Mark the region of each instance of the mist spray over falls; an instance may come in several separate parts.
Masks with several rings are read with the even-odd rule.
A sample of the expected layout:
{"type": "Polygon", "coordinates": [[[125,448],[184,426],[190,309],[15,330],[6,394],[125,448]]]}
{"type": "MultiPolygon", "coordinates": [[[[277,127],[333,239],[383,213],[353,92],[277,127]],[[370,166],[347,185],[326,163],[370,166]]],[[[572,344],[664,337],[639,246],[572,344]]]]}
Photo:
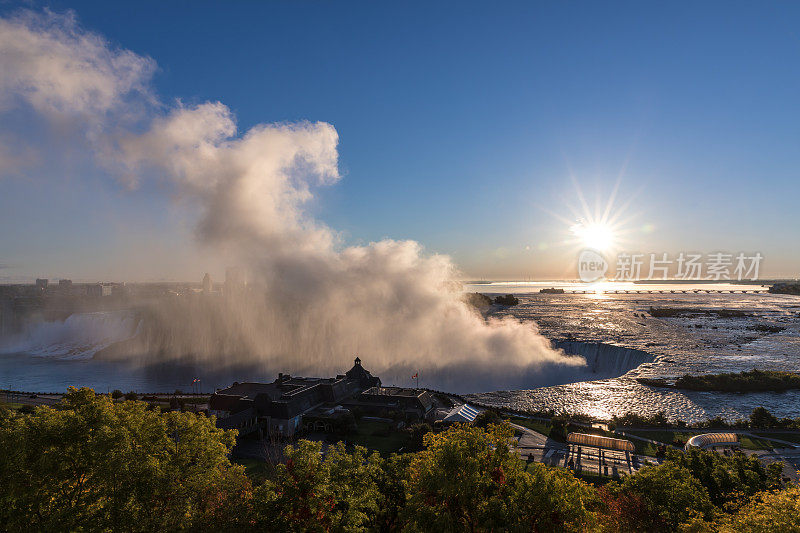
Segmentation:
{"type": "Polygon", "coordinates": [[[157,303],[146,309],[144,329],[127,350],[146,353],[149,358],[187,360],[213,367],[247,364],[283,371],[324,376],[344,372],[358,353],[368,368],[387,382],[405,383],[418,369],[425,385],[459,392],[531,387],[573,381],[585,366],[585,360],[553,349],[532,323],[509,318],[485,319],[464,303],[457,270],[447,256],[425,254],[417,242],[385,240],[365,246],[343,246],[335,231],[311,217],[306,208],[316,188],[338,182],[337,131],[327,123],[261,124],[240,135],[230,110],[219,102],[166,106],[154,101],[147,82],[154,68],[152,61],[127,51],[114,50],[98,36],[80,30],[73,16],[27,14],[2,24],[17,39],[0,40],[0,52],[7,48],[17,55],[29,53],[14,44],[19,38],[59,52],[34,69],[26,67],[33,61],[14,61],[2,66],[16,84],[0,85],[0,100],[21,99],[36,113],[72,119],[85,130],[100,165],[131,187],[145,180],[159,179],[167,184],[169,192],[200,211],[196,234],[200,244],[246,272],[249,289],[237,297],[157,303]],[[52,83],[54,73],[72,80],[68,87],[52,83]],[[94,94],[102,94],[101,106],[87,104],[94,94]]]}
{"type": "Polygon", "coordinates": [[[419,369],[430,386],[461,390],[490,390],[495,388],[526,387],[570,380],[569,371],[585,364],[583,360],[554,351],[533,325],[510,318],[486,320],[462,302],[462,287],[456,280],[457,270],[446,256],[424,254],[417,242],[384,240],[367,246],[339,247],[335,232],[310,217],[303,208],[312,197],[314,187],[337,182],[337,133],[329,124],[260,125],[238,138],[231,113],[218,102],[174,110],[170,115],[156,120],[148,132],[119,139],[119,160],[130,177],[156,171],[169,178],[184,199],[197,203],[202,213],[197,232],[204,245],[218,249],[245,270],[251,289],[238,297],[231,295],[217,305],[205,301],[181,312],[164,312],[157,322],[169,325],[169,333],[158,339],[162,354],[191,354],[211,362],[253,360],[272,368],[326,376],[344,371],[356,353],[386,382],[404,382],[419,369]]]}

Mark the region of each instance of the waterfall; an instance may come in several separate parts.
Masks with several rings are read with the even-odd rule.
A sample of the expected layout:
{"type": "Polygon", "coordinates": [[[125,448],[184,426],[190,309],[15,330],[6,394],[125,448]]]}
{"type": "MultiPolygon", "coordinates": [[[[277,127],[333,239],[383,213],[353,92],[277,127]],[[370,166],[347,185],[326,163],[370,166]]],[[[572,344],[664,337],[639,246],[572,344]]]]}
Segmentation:
{"type": "Polygon", "coordinates": [[[654,356],[646,351],[598,342],[588,342],[561,340],[552,340],[553,348],[562,349],[566,354],[582,356],[587,362],[587,372],[592,376],[587,379],[604,379],[622,376],[642,364],[654,361],[654,356]]]}
{"type": "Polygon", "coordinates": [[[115,343],[129,339],[137,335],[142,324],[136,313],[129,311],[106,311],[104,312],[74,313],[62,321],[39,321],[31,323],[20,333],[4,339],[0,339],[0,353],[26,353],[36,356],[69,359],[89,359],[98,351],[115,343]]]}

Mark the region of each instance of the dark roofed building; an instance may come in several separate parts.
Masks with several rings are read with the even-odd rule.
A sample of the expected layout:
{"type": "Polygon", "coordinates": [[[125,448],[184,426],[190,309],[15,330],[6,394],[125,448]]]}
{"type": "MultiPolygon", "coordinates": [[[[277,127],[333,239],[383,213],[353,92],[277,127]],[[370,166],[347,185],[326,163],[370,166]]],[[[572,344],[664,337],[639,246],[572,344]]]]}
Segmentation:
{"type": "Polygon", "coordinates": [[[356,357],[354,361],[354,365],[346,374],[346,379],[357,381],[360,386],[364,389],[372,387],[381,387],[381,380],[377,377],[373,377],[370,372],[364,369],[362,365],[359,357],[356,357]]]}
{"type": "Polygon", "coordinates": [[[242,424],[247,429],[246,433],[257,430],[263,430],[285,436],[292,436],[301,427],[302,415],[323,404],[334,404],[358,394],[365,389],[380,384],[380,379],[373,376],[361,366],[360,358],[356,358],[353,368],[345,374],[332,378],[315,378],[293,377],[287,374],[280,374],[273,383],[235,383],[228,388],[219,390],[212,395],[209,401],[209,413],[218,417],[217,426],[224,428],[237,428],[242,435],[242,424]],[[247,421],[241,420],[239,414],[253,408],[251,418],[256,417],[258,424],[249,426],[247,421]]]}
{"type": "Polygon", "coordinates": [[[410,388],[373,386],[359,394],[355,403],[347,402],[351,404],[374,411],[381,410],[400,411],[417,416],[422,419],[433,409],[434,404],[432,394],[426,390],[410,388]]]}
{"type": "Polygon", "coordinates": [[[243,396],[232,394],[224,394],[220,392],[213,394],[209,400],[209,408],[210,414],[220,417],[228,416],[243,409],[239,405],[241,401],[246,400],[243,396]]]}

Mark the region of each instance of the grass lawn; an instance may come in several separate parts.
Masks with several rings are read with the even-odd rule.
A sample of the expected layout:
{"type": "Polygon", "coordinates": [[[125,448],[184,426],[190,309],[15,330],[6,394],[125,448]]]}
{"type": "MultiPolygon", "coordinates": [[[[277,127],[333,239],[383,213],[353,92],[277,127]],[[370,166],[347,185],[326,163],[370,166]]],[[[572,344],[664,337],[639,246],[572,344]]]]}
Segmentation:
{"type": "MultiPolygon", "coordinates": [[[[643,455],[653,457],[657,454],[657,445],[647,442],[641,441],[637,439],[628,439],[633,443],[635,447],[635,453],[638,455],[643,455]]],[[[618,436],[618,438],[625,438],[622,436],[618,436]]]]}
{"type": "Polygon", "coordinates": [[[348,442],[353,444],[363,446],[371,450],[375,450],[384,455],[388,455],[399,450],[410,443],[410,435],[404,432],[396,432],[390,431],[386,436],[386,431],[389,427],[388,423],[377,421],[362,421],[357,422],[358,427],[357,431],[348,437],[348,442]]]}
{"type": "Polygon", "coordinates": [[[510,420],[511,422],[516,424],[527,428],[542,434],[549,437],[552,429],[551,423],[547,422],[516,417],[511,417],[510,420]]]}
{"type": "Polygon", "coordinates": [[[770,449],[776,446],[776,444],[768,440],[755,438],[741,435],[739,436],[741,448],[752,450],[765,450],[770,449]]]}
{"type": "Polygon", "coordinates": [[[21,408],[25,404],[14,402],[10,402],[0,401],[0,407],[4,407],[9,409],[14,410],[21,408]]]}
{"type": "Polygon", "coordinates": [[[678,446],[683,446],[687,440],[697,433],[687,433],[671,430],[661,430],[659,431],[644,431],[640,432],[634,431],[625,431],[627,433],[667,444],[672,444],[678,446]]]}
{"type": "MultiPolygon", "coordinates": [[[[800,432],[791,433],[753,432],[753,434],[763,437],[766,439],[773,438],[781,440],[795,443],[800,444],[800,432]]],[[[779,443],[772,444],[776,447],[782,447],[779,443]]]]}
{"type": "Polygon", "coordinates": [[[196,396],[190,397],[180,398],[187,404],[204,404],[209,403],[210,397],[206,396],[196,396]]]}
{"type": "MultiPolygon", "coordinates": [[[[693,436],[700,433],[692,433],[670,430],[662,430],[658,431],[627,431],[627,433],[654,440],[668,444],[681,445],[693,436]]],[[[739,440],[741,448],[751,450],[766,450],[772,448],[773,444],[766,440],[744,436],[740,435],[739,440]]],[[[654,455],[656,450],[654,445],[640,441],[636,439],[631,439],[637,448],[637,453],[643,453],[647,455],[654,455]],[[652,452],[648,453],[639,451],[640,446],[644,449],[652,446],[652,452]]]]}

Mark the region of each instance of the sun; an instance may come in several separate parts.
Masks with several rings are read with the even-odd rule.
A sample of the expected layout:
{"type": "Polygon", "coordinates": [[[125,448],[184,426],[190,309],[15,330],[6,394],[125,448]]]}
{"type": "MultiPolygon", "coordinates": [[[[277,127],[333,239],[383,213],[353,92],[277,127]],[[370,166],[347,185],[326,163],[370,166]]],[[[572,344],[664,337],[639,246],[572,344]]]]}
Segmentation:
{"type": "Polygon", "coordinates": [[[613,255],[631,244],[632,238],[637,232],[639,213],[631,213],[629,209],[635,203],[639,192],[626,190],[623,198],[619,195],[622,179],[621,172],[607,197],[598,189],[593,198],[587,199],[578,181],[574,176],[570,176],[574,185],[574,195],[564,194],[564,205],[558,211],[549,207],[539,207],[564,224],[558,244],[571,248],[578,254],[583,250],[593,250],[604,256],[613,255]]]}
{"type": "Polygon", "coordinates": [[[582,220],[570,228],[571,232],[576,236],[585,247],[594,249],[600,251],[606,251],[614,247],[615,241],[615,233],[613,228],[606,224],[589,222],[582,220]]]}

